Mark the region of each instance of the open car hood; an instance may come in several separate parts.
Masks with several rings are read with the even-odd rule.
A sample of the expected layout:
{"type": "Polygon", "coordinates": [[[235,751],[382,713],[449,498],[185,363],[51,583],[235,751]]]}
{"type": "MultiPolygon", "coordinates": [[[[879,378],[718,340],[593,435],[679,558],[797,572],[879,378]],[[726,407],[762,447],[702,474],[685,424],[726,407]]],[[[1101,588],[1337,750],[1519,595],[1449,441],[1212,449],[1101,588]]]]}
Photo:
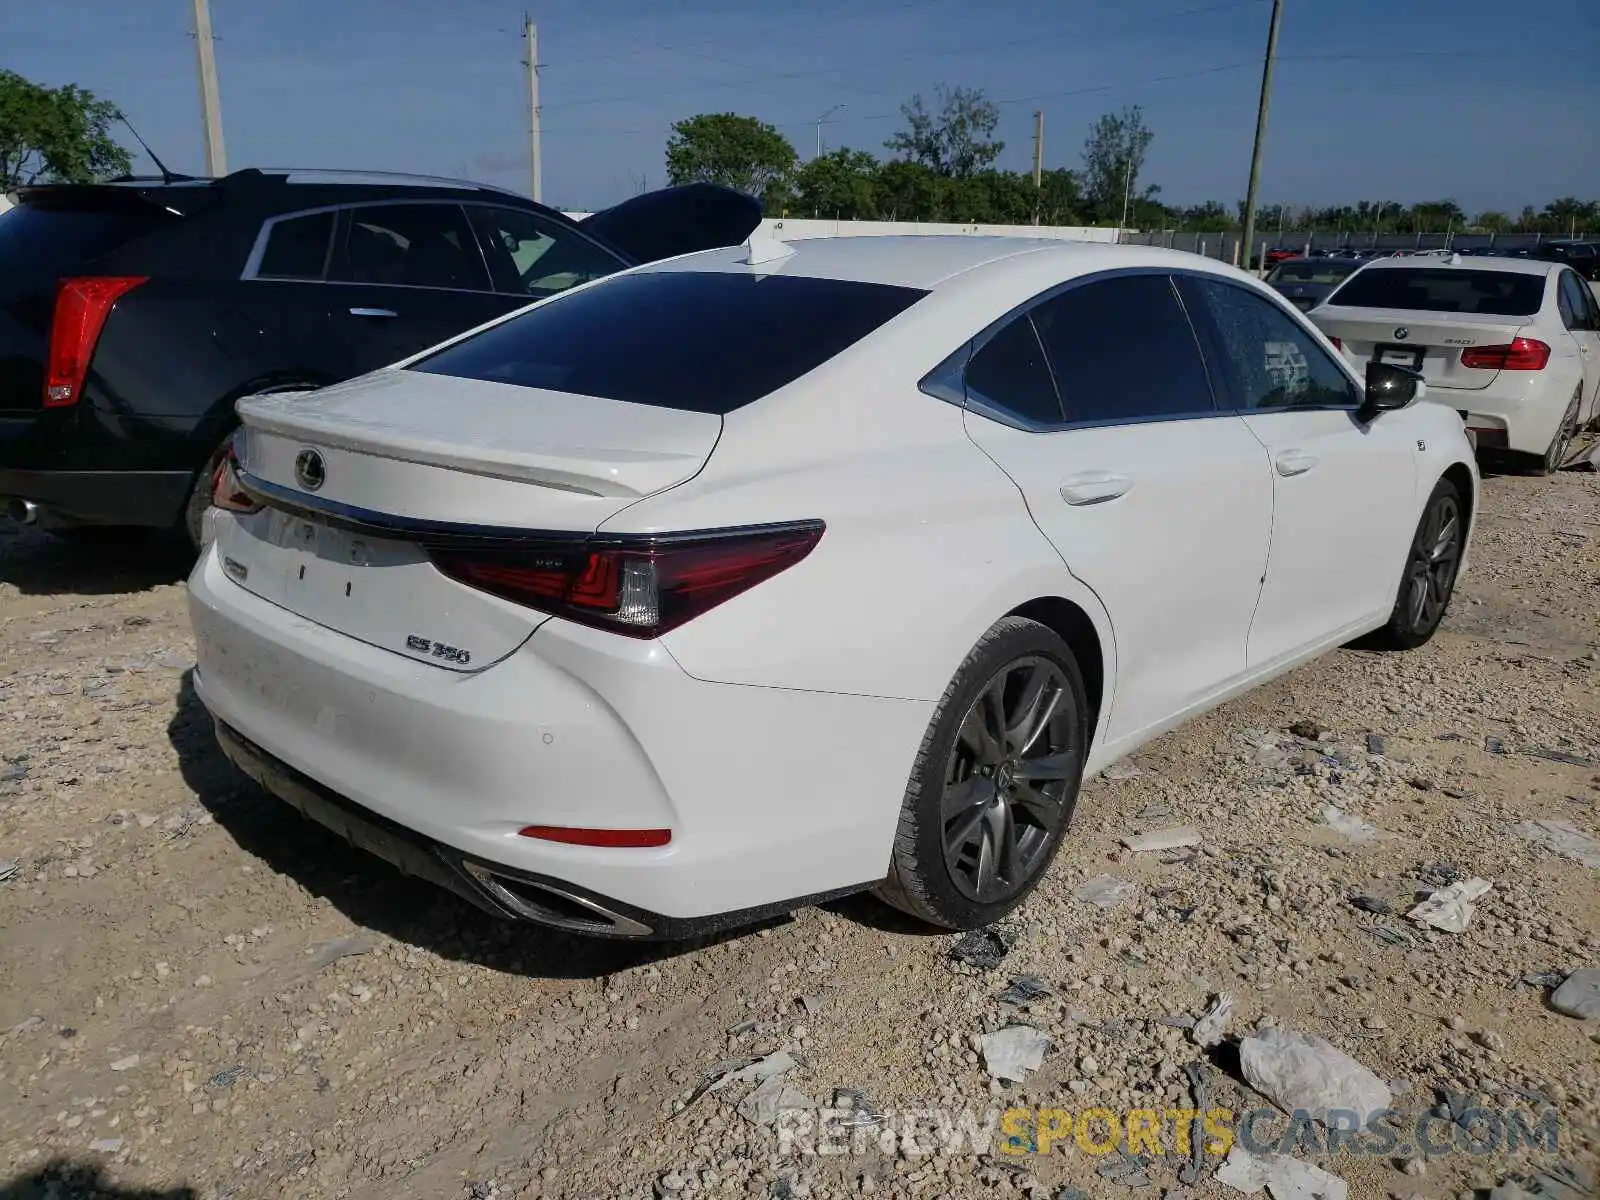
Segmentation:
{"type": "Polygon", "coordinates": [[[589,216],[581,222],[585,231],[607,242],[640,264],[698,251],[740,245],[759,226],[763,213],[760,201],[744,193],[709,183],[694,183],[645,193],[589,216]]]}

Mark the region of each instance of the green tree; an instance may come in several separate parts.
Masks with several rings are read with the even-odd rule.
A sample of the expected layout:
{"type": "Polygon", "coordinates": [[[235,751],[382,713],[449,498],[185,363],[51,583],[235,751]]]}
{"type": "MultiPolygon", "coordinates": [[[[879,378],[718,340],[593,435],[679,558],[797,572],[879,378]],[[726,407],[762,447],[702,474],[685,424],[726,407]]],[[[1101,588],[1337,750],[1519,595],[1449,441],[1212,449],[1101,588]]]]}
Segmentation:
{"type": "Polygon", "coordinates": [[[1120,112],[1103,114],[1092,126],[1083,151],[1083,187],[1098,220],[1117,220],[1121,217],[1124,196],[1131,201],[1154,196],[1154,190],[1140,190],[1139,178],[1148,148],[1155,135],[1144,123],[1141,107],[1135,105],[1120,112]]]}
{"type": "Polygon", "coordinates": [[[801,215],[839,219],[872,219],[878,210],[877,174],[879,167],[877,160],[868,152],[841,148],[809,161],[800,167],[795,176],[795,207],[801,215]]]}
{"type": "Polygon", "coordinates": [[[998,107],[986,98],[981,89],[949,88],[941,83],[934,88],[938,112],[929,110],[920,92],[901,108],[908,127],[894,135],[885,143],[886,148],[901,153],[910,161],[928,168],[937,175],[949,178],[966,179],[992,167],[1005,145],[992,137],[999,120],[998,107]]]}
{"type": "Polygon", "coordinates": [[[679,185],[694,182],[710,182],[761,197],[769,212],[781,212],[788,195],[797,164],[797,152],[776,128],[755,118],[731,113],[698,115],[675,122],[666,149],[666,166],[669,185],[679,185]]]}
{"type": "Polygon", "coordinates": [[[1539,222],[1543,231],[1565,235],[1586,230],[1595,225],[1600,213],[1600,203],[1583,201],[1575,197],[1564,197],[1548,203],[1539,215],[1539,222]]]}
{"type": "Polygon", "coordinates": [[[110,125],[120,118],[120,110],[111,102],[97,99],[93,93],[70,84],[54,89],[39,85],[12,71],[0,68],[0,193],[37,182],[86,182],[125,174],[131,169],[131,156],[110,134],[110,125]]]}
{"type": "Polygon", "coordinates": [[[1200,232],[1221,232],[1235,229],[1239,226],[1222,203],[1215,201],[1209,201],[1185,209],[1179,214],[1178,223],[1179,227],[1187,231],[1200,232]]]}
{"type": "Polygon", "coordinates": [[[1042,170],[1037,199],[1039,223],[1046,225],[1074,225],[1080,222],[1084,205],[1079,176],[1070,169],[1042,170]]]}
{"type": "Polygon", "coordinates": [[[1503,232],[1510,228],[1511,220],[1505,213],[1491,210],[1479,213],[1474,222],[1474,226],[1479,230],[1489,233],[1498,233],[1503,232]]]}
{"type": "Polygon", "coordinates": [[[946,200],[942,186],[944,181],[928,167],[919,163],[902,160],[893,160],[881,165],[877,174],[878,215],[880,219],[908,221],[944,220],[943,210],[946,200]]]}

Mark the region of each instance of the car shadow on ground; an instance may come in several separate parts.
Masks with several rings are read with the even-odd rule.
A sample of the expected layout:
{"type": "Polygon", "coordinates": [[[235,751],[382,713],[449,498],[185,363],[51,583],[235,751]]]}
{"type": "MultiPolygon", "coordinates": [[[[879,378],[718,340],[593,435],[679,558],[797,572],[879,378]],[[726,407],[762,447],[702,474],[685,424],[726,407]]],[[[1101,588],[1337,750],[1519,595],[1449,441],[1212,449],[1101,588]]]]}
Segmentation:
{"type": "Polygon", "coordinates": [[[179,758],[181,773],[198,800],[241,849],[278,874],[289,876],[309,893],[326,900],[357,925],[456,961],[471,962],[512,974],[555,979],[592,979],[682,954],[788,922],[787,917],[688,942],[640,942],[581,936],[500,920],[430,882],[407,877],[388,864],[348,843],[268,794],[234,767],[217,747],[211,719],[194,690],[192,671],[184,672],[167,735],[179,758]]]}
{"type": "Polygon", "coordinates": [[[136,592],[184,580],[194,562],[194,550],[181,539],[141,530],[83,530],[68,538],[0,521],[0,583],[15,586],[22,595],[82,594],[89,595],[136,592]]]}
{"type": "Polygon", "coordinates": [[[164,1188],[127,1187],[107,1182],[102,1163],[56,1158],[41,1167],[0,1183],[0,1200],[198,1200],[199,1192],[186,1185],[164,1188]]]}

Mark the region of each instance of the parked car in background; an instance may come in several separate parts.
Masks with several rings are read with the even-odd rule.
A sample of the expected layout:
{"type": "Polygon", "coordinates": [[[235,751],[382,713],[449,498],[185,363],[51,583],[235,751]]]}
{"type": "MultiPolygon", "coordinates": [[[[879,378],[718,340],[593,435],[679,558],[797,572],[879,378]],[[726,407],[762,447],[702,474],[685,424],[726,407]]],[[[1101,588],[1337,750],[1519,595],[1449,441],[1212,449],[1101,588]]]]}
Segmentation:
{"type": "Polygon", "coordinates": [[[1302,311],[1308,310],[1324,299],[1353,272],[1362,265],[1357,259],[1330,256],[1322,258],[1303,258],[1286,260],[1273,268],[1266,278],[1266,282],[1302,311]]]}
{"type": "Polygon", "coordinates": [[[1527,252],[1532,256],[1546,261],[1562,263],[1571,267],[1588,281],[1600,281],[1600,245],[1585,241],[1559,239],[1541,242],[1527,252]]]}
{"type": "Polygon", "coordinates": [[[1600,305],[1589,287],[1570,266],[1529,258],[1482,259],[1459,256],[1448,259],[1393,259],[1367,264],[1308,315],[1354,365],[1387,362],[1423,373],[1433,400],[1457,408],[1480,448],[1509,450],[1533,458],[1544,473],[1560,467],[1580,427],[1600,417],[1600,305]]]}
{"type": "Polygon", "coordinates": [[[216,180],[177,178],[24,188],[17,207],[0,216],[0,491],[14,517],[66,530],[126,526],[182,529],[197,540],[214,469],[235,423],[234,405],[243,395],[314,388],[372,370],[538,299],[644,261],[741,241],[761,220],[757,200],[707,184],[646,194],[579,222],[509,191],[431,177],[331,172],[272,172],[251,169],[216,180]]]}
{"type": "Polygon", "coordinates": [[[1467,546],[1478,491],[1470,444],[1453,411],[1421,402],[1416,375],[1381,363],[1351,367],[1283,298],[1234,267],[1166,249],[1006,238],[909,236],[753,242],[646,266],[579,288],[391,368],[299,398],[252,397],[218,487],[217,532],[188,583],[198,651],[195,685],[231,758],[274,793],[363,846],[504,916],[608,936],[679,937],[865,888],[939,927],[983,927],[1021,903],[1067,836],[1082,779],[1199,712],[1362,634],[1395,649],[1421,645],[1439,626],[1467,546]]]}

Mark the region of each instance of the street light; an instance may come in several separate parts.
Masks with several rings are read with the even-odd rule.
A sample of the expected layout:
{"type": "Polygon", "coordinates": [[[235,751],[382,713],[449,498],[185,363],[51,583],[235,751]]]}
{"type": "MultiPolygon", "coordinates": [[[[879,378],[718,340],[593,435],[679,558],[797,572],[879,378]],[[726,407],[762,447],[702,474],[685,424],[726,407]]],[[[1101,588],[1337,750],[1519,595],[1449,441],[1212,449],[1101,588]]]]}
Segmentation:
{"type": "Polygon", "coordinates": [[[845,108],[848,104],[840,103],[827,110],[816,119],[816,132],[815,157],[820,158],[822,151],[822,126],[832,114],[845,108]]]}

